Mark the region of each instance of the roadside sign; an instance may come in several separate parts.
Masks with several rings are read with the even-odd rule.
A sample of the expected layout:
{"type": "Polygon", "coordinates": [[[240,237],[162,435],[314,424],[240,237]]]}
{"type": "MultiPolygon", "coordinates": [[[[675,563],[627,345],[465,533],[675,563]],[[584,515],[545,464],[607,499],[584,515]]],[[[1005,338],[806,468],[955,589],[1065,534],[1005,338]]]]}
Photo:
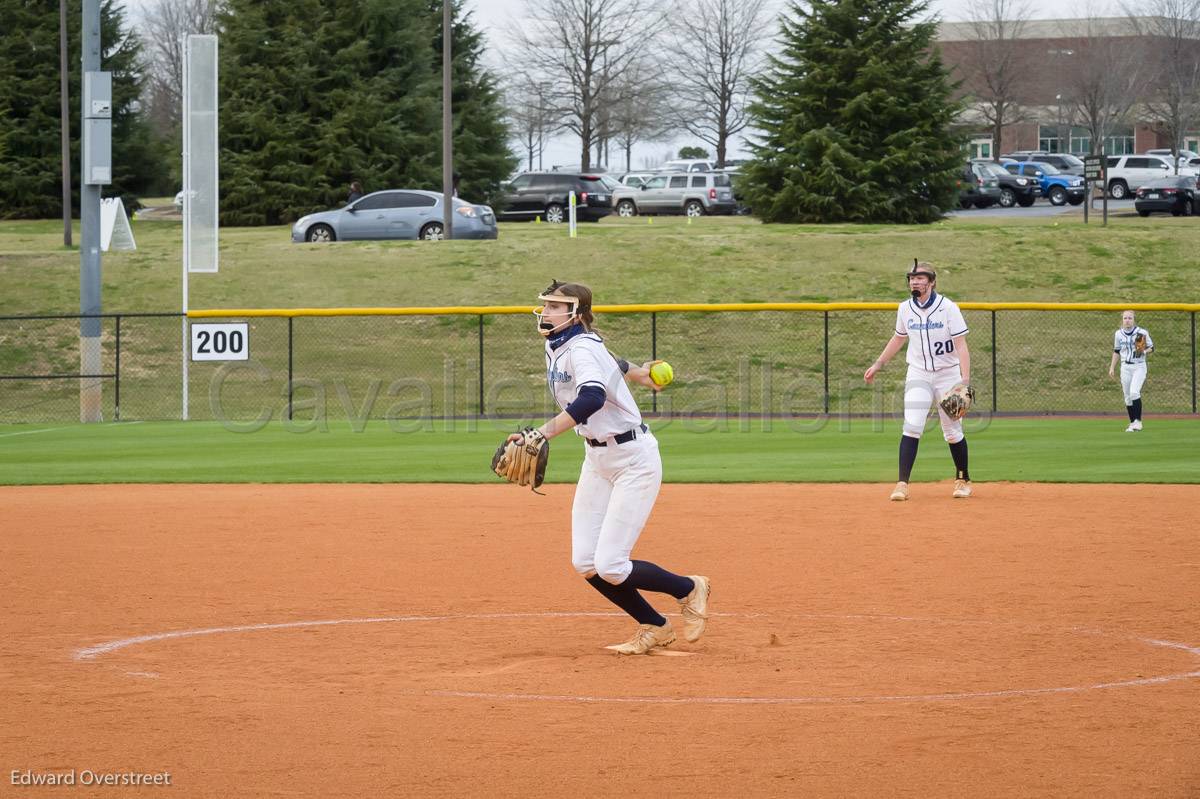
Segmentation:
{"type": "Polygon", "coordinates": [[[1089,155],[1084,158],[1085,173],[1084,176],[1087,180],[1104,180],[1105,162],[1103,155],[1089,155]]]}

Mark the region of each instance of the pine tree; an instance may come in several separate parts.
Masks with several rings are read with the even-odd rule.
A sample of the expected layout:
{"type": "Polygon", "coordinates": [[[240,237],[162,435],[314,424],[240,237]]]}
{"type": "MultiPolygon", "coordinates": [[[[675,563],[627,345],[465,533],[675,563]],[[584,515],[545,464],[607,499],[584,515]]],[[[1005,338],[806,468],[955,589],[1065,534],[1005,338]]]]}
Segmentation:
{"type": "MultiPolygon", "coordinates": [[[[368,192],[388,188],[441,189],[441,120],[440,5],[426,0],[228,0],[221,17],[221,224],[240,225],[278,224],[344,202],[349,182],[360,179],[368,192]]],[[[481,202],[515,167],[495,86],[481,67],[482,38],[461,14],[454,26],[455,171],[461,174],[460,194],[481,202]]]]}
{"type": "MultiPolygon", "coordinates": [[[[61,174],[59,50],[59,17],[57,1],[0,0],[0,15],[6,22],[0,45],[0,155],[0,218],[46,218],[61,215],[61,174]]],[[[149,130],[138,109],[142,72],[140,44],[126,27],[123,9],[113,0],[106,0],[101,7],[101,69],[113,72],[112,184],[102,188],[105,196],[123,196],[131,203],[137,194],[165,189],[168,168],[153,146],[149,130]]],[[[68,7],[68,50],[70,127],[74,208],[78,209],[80,105],[80,0],[70,0],[68,7]]]]}
{"type": "Polygon", "coordinates": [[[955,180],[962,158],[960,143],[950,127],[960,108],[952,98],[954,87],[935,47],[936,22],[919,22],[929,5],[922,0],[814,0],[805,4],[794,2],[781,20],[780,54],[769,58],[769,70],[754,82],[756,100],[751,104],[752,126],[761,131],[740,187],[754,213],[766,222],[869,222],[924,223],[934,221],[956,202],[955,180]]]}
{"type": "Polygon", "coordinates": [[[219,18],[219,81],[220,199],[221,225],[280,224],[321,206],[333,192],[332,177],[321,170],[328,158],[353,144],[351,140],[329,141],[324,126],[338,104],[347,104],[347,112],[355,112],[355,99],[347,89],[357,77],[334,75],[330,62],[341,54],[327,52],[322,42],[328,35],[332,12],[318,0],[229,0],[219,18]]]}

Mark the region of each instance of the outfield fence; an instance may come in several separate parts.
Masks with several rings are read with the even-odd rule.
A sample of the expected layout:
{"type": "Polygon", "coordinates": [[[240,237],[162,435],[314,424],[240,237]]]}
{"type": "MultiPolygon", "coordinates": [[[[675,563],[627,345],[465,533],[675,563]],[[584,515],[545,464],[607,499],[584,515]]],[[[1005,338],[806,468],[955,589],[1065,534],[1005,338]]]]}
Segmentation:
{"type": "MultiPolygon", "coordinates": [[[[382,418],[404,430],[441,418],[541,419],[557,410],[545,386],[543,345],[528,307],[437,308],[210,310],[188,312],[190,322],[246,322],[249,327],[249,360],[237,362],[191,362],[188,371],[188,419],[219,420],[238,430],[278,420],[305,430],[345,419],[352,425],[382,418]]],[[[665,358],[675,366],[676,382],[663,394],[641,396],[642,408],[663,417],[767,419],[826,415],[887,416],[902,412],[903,353],[868,387],[861,377],[892,334],[896,304],[889,302],[597,306],[597,327],[614,353],[633,361],[665,358]]],[[[963,303],[979,410],[1001,414],[1124,413],[1119,383],[1108,376],[1112,339],[1123,309],[1133,308],[1156,342],[1144,391],[1147,413],[1197,414],[1197,314],[1200,304],[1134,304],[963,303]]],[[[101,315],[103,358],[99,372],[79,374],[78,315],[0,317],[0,422],[77,421],[81,382],[100,381],[105,420],[182,419],[181,313],[101,315]]]]}

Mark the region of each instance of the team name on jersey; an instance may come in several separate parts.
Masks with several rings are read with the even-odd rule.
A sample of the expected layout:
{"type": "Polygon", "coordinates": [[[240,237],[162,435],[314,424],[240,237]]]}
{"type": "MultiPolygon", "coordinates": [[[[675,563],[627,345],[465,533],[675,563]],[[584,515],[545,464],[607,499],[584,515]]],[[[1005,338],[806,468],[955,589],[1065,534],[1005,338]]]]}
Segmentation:
{"type": "Polygon", "coordinates": [[[940,329],[944,327],[944,323],[935,321],[917,322],[909,319],[908,324],[908,330],[923,330],[940,329]]]}
{"type": "Polygon", "coordinates": [[[548,370],[548,380],[551,384],[558,383],[569,383],[573,381],[572,375],[564,371],[556,370],[548,370]]]}

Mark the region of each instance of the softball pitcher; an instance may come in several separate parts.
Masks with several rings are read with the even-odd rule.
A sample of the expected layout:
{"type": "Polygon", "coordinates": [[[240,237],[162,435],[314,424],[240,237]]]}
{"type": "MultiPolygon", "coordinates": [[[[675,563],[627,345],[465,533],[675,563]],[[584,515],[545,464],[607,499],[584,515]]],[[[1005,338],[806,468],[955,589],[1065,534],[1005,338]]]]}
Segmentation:
{"type": "Polygon", "coordinates": [[[961,383],[973,398],[973,393],[969,387],[971,360],[965,337],[968,329],[960,309],[954,302],[936,292],[936,272],[929,263],[915,263],[906,276],[912,298],[899,305],[894,333],[879,357],[865,372],[864,379],[870,385],[875,376],[906,343],[908,369],[905,387],[903,433],[900,441],[898,481],[890,496],[892,501],[906,501],[909,497],[909,480],[931,405],[937,402],[943,435],[949,446],[956,470],[953,498],[968,498],[972,493],[968,467],[968,450],[961,419],[950,416],[941,405],[942,398],[961,383]]]}
{"type": "Polygon", "coordinates": [[[704,633],[710,587],[707,576],[679,576],[647,561],[631,560],[631,553],[652,510],[661,485],[662,469],[657,440],[645,424],[626,381],[660,389],[650,378],[648,366],[638,367],[614,358],[593,328],[592,291],[582,284],[553,282],[538,298],[542,305],[535,313],[540,334],[545,338],[546,373],[551,393],[562,411],[536,430],[511,435],[508,440],[521,442],[526,435],[551,439],[572,429],[584,440],[585,456],[572,507],[572,559],[575,570],[606,598],[638,622],[638,628],[628,642],[610,647],[623,655],[644,654],[671,644],[677,638],[670,622],[647,602],[640,590],[669,594],[679,602],[685,639],[694,642],[704,633]]]}
{"type": "Polygon", "coordinates": [[[1122,313],[1122,325],[1115,332],[1112,358],[1110,363],[1109,376],[1113,378],[1118,361],[1120,361],[1120,379],[1130,423],[1125,432],[1134,432],[1142,430],[1142,407],[1141,390],[1147,376],[1147,355],[1153,351],[1153,341],[1147,330],[1136,325],[1135,316],[1133,310],[1127,310],[1122,313]]]}

